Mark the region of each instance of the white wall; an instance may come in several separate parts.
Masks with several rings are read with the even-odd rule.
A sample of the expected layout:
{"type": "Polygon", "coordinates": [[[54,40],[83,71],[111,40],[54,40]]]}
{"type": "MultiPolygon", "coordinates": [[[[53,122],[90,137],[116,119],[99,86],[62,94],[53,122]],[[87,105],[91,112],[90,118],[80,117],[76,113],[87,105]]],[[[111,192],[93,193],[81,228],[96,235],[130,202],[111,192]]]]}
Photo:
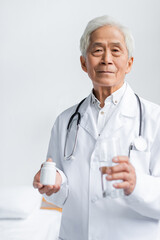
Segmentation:
{"type": "Polygon", "coordinates": [[[132,31],[136,41],[135,61],[132,72],[127,78],[131,85],[139,95],[160,104],[160,73],[159,69],[160,63],[160,20],[159,13],[160,5],[159,0],[136,0],[132,1],[124,0],[114,0],[110,1],[104,0],[81,0],[81,1],[69,0],[0,0],[0,110],[1,114],[0,123],[0,184],[31,184],[35,173],[39,168],[40,164],[45,160],[51,128],[56,117],[59,113],[68,107],[78,102],[83,98],[90,93],[92,85],[86,74],[82,72],[79,62],[80,51],[79,50],[79,40],[88,21],[97,16],[108,14],[116,18],[129,27],[132,31]]]}

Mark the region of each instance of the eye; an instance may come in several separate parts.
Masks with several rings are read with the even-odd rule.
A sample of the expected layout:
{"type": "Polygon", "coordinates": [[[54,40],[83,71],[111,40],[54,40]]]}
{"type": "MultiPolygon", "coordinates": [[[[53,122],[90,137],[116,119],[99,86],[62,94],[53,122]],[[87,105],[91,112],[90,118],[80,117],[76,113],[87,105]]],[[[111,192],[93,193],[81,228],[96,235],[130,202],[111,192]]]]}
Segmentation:
{"type": "Polygon", "coordinates": [[[112,50],[111,48],[112,55],[116,57],[121,55],[121,52],[119,48],[113,48],[112,50]]]}
{"type": "Polygon", "coordinates": [[[103,48],[95,48],[94,50],[93,48],[92,54],[95,56],[101,56],[103,53],[103,48]]]}
{"type": "Polygon", "coordinates": [[[96,49],[95,52],[101,52],[103,50],[101,49],[96,49]]]}
{"type": "Polygon", "coordinates": [[[114,48],[113,50],[112,48],[112,52],[119,52],[119,49],[114,48]]]}

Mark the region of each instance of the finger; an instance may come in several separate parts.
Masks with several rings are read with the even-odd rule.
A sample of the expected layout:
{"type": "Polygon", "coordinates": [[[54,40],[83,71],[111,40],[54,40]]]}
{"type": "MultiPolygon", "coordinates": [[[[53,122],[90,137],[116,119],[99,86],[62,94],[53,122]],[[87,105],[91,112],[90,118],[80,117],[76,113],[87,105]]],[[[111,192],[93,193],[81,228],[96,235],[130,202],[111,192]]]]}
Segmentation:
{"type": "Polygon", "coordinates": [[[116,183],[112,185],[117,189],[123,189],[125,194],[126,195],[130,195],[133,191],[135,186],[133,184],[129,184],[129,182],[124,182],[120,183],[116,183]]]}
{"type": "Polygon", "coordinates": [[[117,189],[129,189],[130,185],[129,182],[125,181],[124,182],[118,183],[114,183],[113,186],[117,189]]]}
{"type": "MultiPolygon", "coordinates": [[[[123,172],[127,172],[130,173],[132,169],[131,165],[126,162],[121,162],[123,163],[120,163],[110,168],[111,169],[111,173],[123,172]]],[[[108,173],[109,175],[109,172],[108,173]]]]}
{"type": "MultiPolygon", "coordinates": [[[[54,161],[50,158],[49,158],[45,161],[48,162],[52,162],[54,161]]],[[[43,165],[45,162],[41,164],[41,169],[43,166],[43,165]]]]}
{"type": "Polygon", "coordinates": [[[43,188],[43,184],[42,184],[39,182],[33,182],[33,187],[35,188],[39,188],[37,189],[43,188]]]}
{"type": "Polygon", "coordinates": [[[35,188],[39,188],[40,180],[40,169],[35,176],[33,182],[33,187],[35,188]]]}
{"type": "Polygon", "coordinates": [[[42,188],[38,189],[41,194],[43,194],[53,189],[54,187],[54,185],[44,185],[42,188]]]}
{"type": "Polygon", "coordinates": [[[49,196],[53,194],[53,193],[57,193],[60,189],[60,185],[56,185],[53,189],[47,192],[46,193],[47,196],[49,196]]]}
{"type": "Polygon", "coordinates": [[[57,169],[56,176],[56,184],[60,186],[62,182],[62,178],[59,172],[58,171],[57,169]]]}
{"type": "Polygon", "coordinates": [[[126,156],[117,156],[113,158],[112,161],[116,163],[129,162],[129,158],[126,156]]]}
{"type": "Polygon", "coordinates": [[[52,158],[49,158],[45,161],[49,162],[53,162],[52,158]]]}
{"type": "Polygon", "coordinates": [[[57,184],[53,185],[46,185],[39,189],[39,192],[42,194],[46,193],[50,191],[54,191],[51,193],[59,191],[60,187],[60,184],[55,183],[57,184]]]}
{"type": "Polygon", "coordinates": [[[125,172],[119,172],[121,173],[116,173],[109,175],[106,176],[106,178],[108,181],[117,180],[130,181],[130,174],[129,174],[125,172]]]}
{"type": "Polygon", "coordinates": [[[34,177],[34,181],[40,181],[40,170],[39,170],[34,177]]]}
{"type": "Polygon", "coordinates": [[[112,172],[111,167],[103,166],[104,167],[100,167],[99,170],[100,170],[102,174],[111,174],[112,172]]]}
{"type": "Polygon", "coordinates": [[[48,196],[50,196],[54,193],[57,193],[53,190],[51,190],[45,194],[48,196]]]}

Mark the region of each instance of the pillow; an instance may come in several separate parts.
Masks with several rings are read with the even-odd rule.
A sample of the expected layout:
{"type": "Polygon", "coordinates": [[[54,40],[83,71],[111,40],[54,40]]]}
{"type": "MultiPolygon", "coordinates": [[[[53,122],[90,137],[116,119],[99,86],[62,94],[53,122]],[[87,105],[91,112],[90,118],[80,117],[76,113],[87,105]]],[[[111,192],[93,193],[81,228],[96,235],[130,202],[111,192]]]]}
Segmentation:
{"type": "Polygon", "coordinates": [[[28,217],[35,209],[40,208],[42,199],[42,195],[36,190],[31,186],[13,186],[9,187],[0,187],[0,218],[21,218],[23,219],[28,217]]]}

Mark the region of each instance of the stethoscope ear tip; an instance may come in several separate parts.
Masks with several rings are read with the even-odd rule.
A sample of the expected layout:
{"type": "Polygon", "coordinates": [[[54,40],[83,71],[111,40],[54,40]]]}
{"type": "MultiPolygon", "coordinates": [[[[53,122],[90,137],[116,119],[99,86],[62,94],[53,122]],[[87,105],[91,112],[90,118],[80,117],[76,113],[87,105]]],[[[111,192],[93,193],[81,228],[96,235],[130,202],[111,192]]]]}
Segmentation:
{"type": "Polygon", "coordinates": [[[140,151],[145,151],[147,148],[147,144],[146,140],[141,136],[137,136],[139,137],[135,138],[134,143],[135,148],[140,151]]]}

